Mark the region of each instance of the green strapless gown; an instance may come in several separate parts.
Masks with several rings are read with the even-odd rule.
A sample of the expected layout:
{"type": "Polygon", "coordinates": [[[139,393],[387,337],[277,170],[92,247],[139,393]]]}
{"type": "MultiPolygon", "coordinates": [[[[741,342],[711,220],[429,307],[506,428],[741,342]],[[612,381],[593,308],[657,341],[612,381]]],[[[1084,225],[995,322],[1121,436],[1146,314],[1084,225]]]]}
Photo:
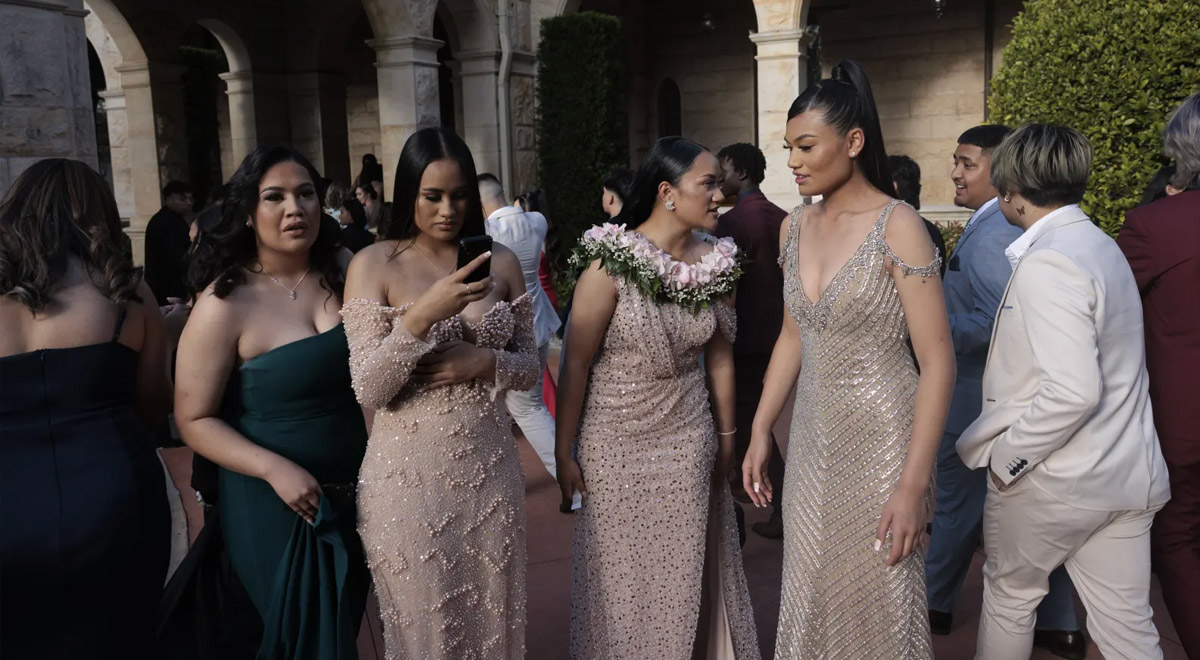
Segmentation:
{"type": "Polygon", "coordinates": [[[315,525],[309,525],[284,504],[266,481],[222,469],[219,475],[219,501],[222,529],[232,564],[263,619],[264,637],[257,657],[261,660],[352,660],[357,657],[356,640],[370,580],[356,526],[355,487],[367,440],[365,422],[351,386],[347,340],[341,324],[329,331],[285,345],[247,361],[234,374],[227,389],[224,419],[248,439],[297,463],[312,474],[325,491],[315,525]]]}

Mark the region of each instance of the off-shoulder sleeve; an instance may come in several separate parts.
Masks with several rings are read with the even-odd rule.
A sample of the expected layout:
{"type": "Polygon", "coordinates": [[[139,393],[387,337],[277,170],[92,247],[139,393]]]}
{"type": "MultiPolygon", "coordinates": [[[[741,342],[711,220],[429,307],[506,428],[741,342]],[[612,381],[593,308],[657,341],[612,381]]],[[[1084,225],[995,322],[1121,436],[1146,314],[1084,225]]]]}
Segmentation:
{"type": "Polygon", "coordinates": [[[495,357],[495,369],[494,384],[491,391],[493,400],[506,390],[528,390],[537,383],[541,368],[534,326],[533,297],[526,292],[512,303],[512,310],[514,321],[512,336],[504,349],[494,349],[495,357]]]}
{"type": "Polygon", "coordinates": [[[940,275],[940,270],[943,258],[935,246],[935,258],[928,265],[922,266],[912,266],[903,261],[891,248],[885,240],[881,240],[882,246],[882,251],[885,257],[899,267],[904,278],[914,275],[926,278],[940,275]]]}
{"type": "Polygon", "coordinates": [[[735,308],[723,302],[719,301],[712,306],[716,317],[718,329],[730,344],[735,343],[737,332],[737,317],[735,308]]]}
{"type": "Polygon", "coordinates": [[[365,406],[381,410],[393,401],[407,383],[418,360],[433,348],[434,344],[415,338],[400,320],[407,308],[395,308],[383,306],[373,301],[361,299],[345,302],[342,309],[343,322],[349,346],[352,383],[358,399],[365,406]]]}

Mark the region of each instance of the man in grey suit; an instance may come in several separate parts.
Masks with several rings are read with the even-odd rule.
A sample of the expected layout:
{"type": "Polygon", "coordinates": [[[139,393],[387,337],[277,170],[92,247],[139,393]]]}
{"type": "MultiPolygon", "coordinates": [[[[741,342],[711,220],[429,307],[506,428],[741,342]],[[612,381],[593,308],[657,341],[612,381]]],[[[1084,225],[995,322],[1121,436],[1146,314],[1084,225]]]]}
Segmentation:
{"type": "MultiPolygon", "coordinates": [[[[927,592],[931,631],[935,634],[948,634],[952,626],[952,614],[981,535],[987,471],[967,468],[954,448],[961,433],[980,415],[982,403],[982,379],[996,312],[1013,270],[1004,251],[1023,231],[1008,223],[998,207],[997,192],[990,182],[991,153],[1011,130],[1004,126],[986,125],[967,130],[959,137],[952,173],[956,205],[975,210],[949,259],[944,279],[944,289],[957,363],[955,388],[937,460],[936,477],[936,502],[930,544],[926,557],[927,592]]],[[[1050,576],[1050,592],[1039,607],[1037,643],[1061,657],[1084,659],[1087,649],[1075,615],[1070,578],[1061,567],[1050,576]]]]}

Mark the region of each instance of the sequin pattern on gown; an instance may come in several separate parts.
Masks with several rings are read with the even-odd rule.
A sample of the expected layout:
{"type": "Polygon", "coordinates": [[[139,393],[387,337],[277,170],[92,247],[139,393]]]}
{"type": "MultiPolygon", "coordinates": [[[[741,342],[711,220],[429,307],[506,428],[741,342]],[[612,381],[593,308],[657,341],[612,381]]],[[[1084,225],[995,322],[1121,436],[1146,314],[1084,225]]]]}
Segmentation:
{"type": "Polygon", "coordinates": [[[353,384],[361,403],[377,410],[359,480],[359,528],[379,601],[388,660],[433,659],[456,660],[517,660],[525,657],[525,559],[524,480],[509,417],[499,394],[508,389],[528,389],[536,382],[539,369],[530,296],[526,293],[512,303],[497,302],[474,327],[458,316],[434,324],[424,342],[414,337],[401,321],[409,306],[394,309],[362,298],[346,302],[342,311],[350,347],[353,384]],[[476,345],[496,351],[495,385],[475,381],[424,391],[409,377],[418,359],[439,343],[463,338],[473,330],[476,345]]]}
{"type": "Polygon", "coordinates": [[[863,659],[912,660],[933,658],[926,609],[923,553],[919,548],[893,568],[885,565],[891,538],[878,553],[873,548],[881,513],[899,479],[910,441],[918,375],[906,344],[908,330],[899,297],[886,266],[894,262],[905,276],[936,277],[941,259],[921,268],[907,265],[894,254],[884,239],[887,220],[898,201],[885,207],[870,233],[816,302],[808,300],[799,277],[798,240],[803,208],[792,211],[787,241],[780,258],[785,272],[785,304],[801,330],[802,364],[797,385],[783,503],[784,539],[783,582],[776,659],[830,660],[863,659]]]}
{"type": "Polygon", "coordinates": [[[703,588],[708,588],[714,609],[724,613],[720,625],[708,620],[710,659],[758,660],[760,653],[742,562],[732,501],[728,488],[712,491],[712,475],[717,444],[700,357],[707,342],[719,330],[732,342],[736,331],[736,316],[729,306],[718,302],[694,315],[675,304],[655,302],[619,276],[613,278],[619,300],[591,369],[577,443],[578,460],[588,493],[576,517],[574,536],[570,657],[576,660],[625,659],[687,660],[692,657],[703,588]],[[707,581],[703,575],[706,556],[713,565],[707,581]]]}

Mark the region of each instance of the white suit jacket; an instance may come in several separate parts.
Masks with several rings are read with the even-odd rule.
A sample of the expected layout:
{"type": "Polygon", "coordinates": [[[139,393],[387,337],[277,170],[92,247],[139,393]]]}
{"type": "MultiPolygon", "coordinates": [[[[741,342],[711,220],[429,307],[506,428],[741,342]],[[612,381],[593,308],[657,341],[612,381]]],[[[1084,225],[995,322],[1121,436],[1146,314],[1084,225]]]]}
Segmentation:
{"type": "Polygon", "coordinates": [[[1023,476],[1052,497],[1077,508],[1102,511],[1143,510],[1158,506],[1169,500],[1167,472],[1153,423],[1148,387],[1140,295],[1128,264],[1115,242],[1097,227],[1075,206],[1048,218],[1015,268],[997,313],[984,374],[982,414],[961,435],[956,448],[967,467],[992,469],[1006,485],[1023,476]]]}
{"type": "Polygon", "coordinates": [[[548,228],[546,218],[539,212],[524,212],[519,208],[510,206],[498,209],[485,220],[485,230],[488,235],[514,252],[520,262],[527,292],[533,297],[533,305],[536,340],[539,346],[546,344],[561,325],[557,311],[540,285],[539,274],[540,259],[548,228]]]}

